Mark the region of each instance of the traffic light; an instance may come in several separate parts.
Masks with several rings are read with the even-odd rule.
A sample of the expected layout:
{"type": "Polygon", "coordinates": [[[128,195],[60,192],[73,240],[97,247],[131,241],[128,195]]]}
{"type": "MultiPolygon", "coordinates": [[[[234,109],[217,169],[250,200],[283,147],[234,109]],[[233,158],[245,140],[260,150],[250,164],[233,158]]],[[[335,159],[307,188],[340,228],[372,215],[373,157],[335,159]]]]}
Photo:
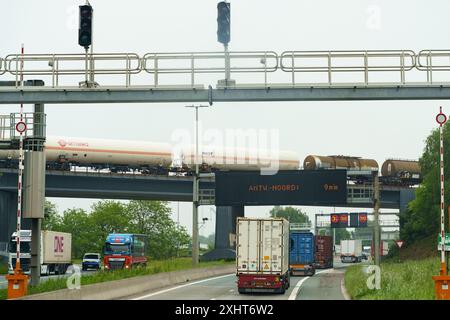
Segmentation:
{"type": "Polygon", "coordinates": [[[92,24],[93,8],[89,5],[81,5],[83,6],[79,6],[80,12],[79,28],[78,41],[79,45],[84,47],[86,50],[91,45],[92,41],[92,24]]]}
{"type": "Polygon", "coordinates": [[[368,220],[367,213],[359,213],[359,227],[367,227],[367,222],[368,220]]]}
{"type": "Polygon", "coordinates": [[[348,214],[346,213],[341,213],[339,216],[339,224],[341,228],[347,228],[348,226],[348,214]]]}
{"type": "Polygon", "coordinates": [[[332,214],[330,215],[331,223],[331,228],[338,228],[340,227],[339,223],[340,219],[339,218],[339,214],[332,214]]]}
{"type": "Polygon", "coordinates": [[[359,227],[359,213],[350,213],[350,222],[349,227],[359,227]]]}
{"type": "Polygon", "coordinates": [[[218,16],[217,20],[218,24],[218,28],[217,32],[218,42],[219,42],[225,45],[229,43],[230,41],[230,20],[231,22],[230,13],[230,3],[228,3],[224,1],[218,3],[217,7],[218,11],[218,16]]]}

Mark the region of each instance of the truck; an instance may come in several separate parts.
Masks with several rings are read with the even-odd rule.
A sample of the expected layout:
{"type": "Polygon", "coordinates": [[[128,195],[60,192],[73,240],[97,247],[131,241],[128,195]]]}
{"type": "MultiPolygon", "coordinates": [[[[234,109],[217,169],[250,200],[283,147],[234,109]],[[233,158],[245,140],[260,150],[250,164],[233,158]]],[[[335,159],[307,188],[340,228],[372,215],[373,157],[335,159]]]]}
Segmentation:
{"type": "Polygon", "coordinates": [[[333,239],[331,236],[327,236],[315,235],[315,268],[320,269],[333,268],[333,239]]]}
{"type": "Polygon", "coordinates": [[[131,269],[135,267],[147,267],[148,260],[145,254],[147,245],[147,236],[138,234],[126,234],[112,233],[107,236],[104,247],[104,254],[103,261],[105,270],[126,269],[131,269]]]}
{"type": "Polygon", "coordinates": [[[306,231],[290,230],[290,257],[289,261],[290,273],[292,276],[301,275],[311,275],[311,276],[315,274],[315,268],[314,264],[315,256],[315,244],[314,233],[306,231]]]}
{"type": "MultiPolygon", "coordinates": [[[[68,233],[42,230],[40,238],[40,271],[41,275],[60,274],[65,274],[68,267],[72,264],[71,259],[71,253],[72,235],[68,233]]],[[[20,230],[20,263],[22,271],[26,274],[31,274],[31,248],[32,230],[20,230]]],[[[9,268],[8,272],[12,274],[16,265],[17,232],[14,232],[11,237],[8,247],[9,255],[9,268]]]]}
{"type": "Polygon", "coordinates": [[[254,218],[238,217],[236,223],[236,269],[238,293],[269,292],[284,294],[290,285],[289,266],[289,222],[282,218],[254,218]]]}
{"type": "Polygon", "coordinates": [[[341,240],[340,245],[341,253],[340,258],[343,263],[350,262],[354,263],[363,261],[362,260],[362,241],[360,240],[341,240]]]}

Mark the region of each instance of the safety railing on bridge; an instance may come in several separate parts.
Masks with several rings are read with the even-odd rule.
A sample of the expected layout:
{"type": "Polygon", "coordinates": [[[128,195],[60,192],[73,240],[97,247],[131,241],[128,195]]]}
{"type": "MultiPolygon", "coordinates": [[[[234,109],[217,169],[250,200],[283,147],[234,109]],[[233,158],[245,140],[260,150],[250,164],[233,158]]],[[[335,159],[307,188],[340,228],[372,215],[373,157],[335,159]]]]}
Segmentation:
{"type": "Polygon", "coordinates": [[[15,80],[15,87],[22,87],[21,77],[44,78],[46,85],[54,88],[77,85],[82,86],[82,80],[93,82],[100,78],[99,85],[104,87],[115,86],[132,88],[145,86],[159,88],[164,86],[202,88],[207,84],[217,82],[217,87],[236,86],[268,87],[277,86],[337,86],[362,85],[366,86],[419,84],[424,86],[450,82],[450,54],[450,50],[422,50],[417,54],[411,50],[350,50],[348,51],[285,51],[280,55],[272,51],[199,52],[161,53],[147,53],[142,56],[134,53],[54,54],[12,54],[0,59],[0,75],[3,79],[9,75],[15,80]],[[227,70],[229,74],[232,81],[223,83],[227,70]]]}
{"type": "Polygon", "coordinates": [[[374,192],[372,184],[353,185],[349,184],[347,186],[347,201],[348,203],[357,204],[364,204],[371,203],[373,200],[373,196],[374,192]]]}
{"type": "Polygon", "coordinates": [[[20,113],[12,113],[8,115],[0,115],[0,147],[3,142],[8,141],[18,140],[20,138],[20,134],[16,129],[16,125],[19,121],[23,121],[26,125],[26,129],[24,133],[23,132],[25,138],[41,138],[45,137],[46,123],[46,114],[41,112],[27,112],[22,114],[22,118],[20,113]]]}
{"type": "MultiPolygon", "coordinates": [[[[14,54],[8,55],[5,59],[5,71],[15,76],[16,86],[20,85],[20,76],[49,76],[52,88],[59,86],[61,76],[72,76],[83,75],[87,78],[90,74],[97,75],[123,75],[125,79],[125,87],[131,86],[131,75],[136,74],[141,72],[141,59],[136,53],[96,53],[92,54],[14,54]]],[[[80,76],[79,80],[83,80],[80,76]]]]}
{"type": "Polygon", "coordinates": [[[450,71],[450,50],[422,50],[417,54],[416,59],[416,67],[418,70],[425,71],[427,76],[427,82],[433,83],[435,79],[433,79],[434,72],[450,71]]]}
{"type": "Polygon", "coordinates": [[[221,52],[193,52],[171,53],[148,53],[143,56],[143,69],[154,76],[153,86],[158,86],[160,82],[160,77],[165,74],[184,74],[189,76],[190,85],[193,86],[197,85],[196,79],[199,74],[216,74],[218,73],[225,74],[225,59],[229,59],[230,63],[229,74],[238,73],[260,73],[264,74],[264,84],[267,85],[267,74],[278,70],[278,56],[275,52],[269,51],[253,51],[248,52],[231,52],[227,53],[221,52]]]}
{"type": "MultiPolygon", "coordinates": [[[[319,73],[325,75],[325,79],[320,81],[330,85],[345,82],[343,79],[337,80],[333,79],[340,73],[344,73],[361,74],[363,84],[368,85],[370,80],[369,77],[373,72],[397,72],[399,77],[398,82],[404,85],[405,81],[405,73],[415,68],[415,53],[410,50],[372,50],[370,51],[287,51],[282,53],[280,57],[280,66],[282,70],[291,74],[291,83],[294,85],[300,83],[304,85],[305,81],[298,81],[298,77],[302,74],[319,73]]],[[[349,82],[353,83],[357,82],[353,77],[349,82]]]]}

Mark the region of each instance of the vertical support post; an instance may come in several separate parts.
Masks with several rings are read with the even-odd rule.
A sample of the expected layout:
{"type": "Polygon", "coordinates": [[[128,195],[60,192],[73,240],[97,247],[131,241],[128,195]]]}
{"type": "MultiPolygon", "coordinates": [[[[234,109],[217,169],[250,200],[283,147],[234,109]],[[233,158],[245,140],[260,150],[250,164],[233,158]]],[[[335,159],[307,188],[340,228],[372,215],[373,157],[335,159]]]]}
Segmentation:
{"type": "Polygon", "coordinates": [[[195,150],[196,150],[195,155],[195,173],[193,181],[193,227],[192,248],[192,262],[193,266],[198,265],[199,261],[199,254],[198,231],[198,186],[199,188],[198,180],[199,176],[198,155],[198,108],[196,105],[195,110],[195,127],[196,125],[195,134],[196,145],[195,150]]]}
{"type": "Polygon", "coordinates": [[[31,228],[32,232],[31,245],[31,261],[30,265],[31,277],[31,286],[38,286],[40,282],[41,262],[40,251],[41,241],[41,223],[44,216],[45,190],[45,164],[46,160],[44,152],[45,130],[45,117],[43,104],[35,104],[34,108],[33,123],[33,130],[32,137],[28,138],[25,145],[27,151],[25,160],[26,164],[25,168],[24,191],[24,217],[31,219],[31,228]]]}
{"type": "Polygon", "coordinates": [[[226,85],[228,85],[230,78],[230,58],[228,48],[228,44],[224,44],[225,62],[225,81],[226,85]]]}
{"type": "Polygon", "coordinates": [[[333,251],[335,255],[336,252],[335,248],[336,244],[336,228],[332,228],[333,230],[333,251]]]}
{"type": "Polygon", "coordinates": [[[380,266],[380,227],[379,223],[380,193],[379,177],[378,172],[378,171],[374,173],[374,249],[375,265],[380,266]]]}

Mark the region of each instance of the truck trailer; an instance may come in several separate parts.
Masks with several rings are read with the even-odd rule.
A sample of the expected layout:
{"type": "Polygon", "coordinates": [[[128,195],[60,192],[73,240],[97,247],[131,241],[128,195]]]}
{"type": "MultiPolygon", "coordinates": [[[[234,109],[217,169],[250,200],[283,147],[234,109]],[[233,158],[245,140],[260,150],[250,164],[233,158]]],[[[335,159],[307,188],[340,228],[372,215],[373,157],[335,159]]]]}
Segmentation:
{"type": "Polygon", "coordinates": [[[148,260],[145,254],[147,243],[147,236],[136,234],[122,234],[112,233],[107,236],[104,248],[104,266],[105,270],[124,269],[129,269],[140,266],[145,267],[147,264],[148,260]]]}
{"type": "Polygon", "coordinates": [[[242,293],[265,292],[274,292],[283,294],[288,289],[290,284],[289,273],[289,222],[282,218],[268,218],[264,219],[239,217],[237,218],[236,241],[236,269],[238,292],[242,293]]]}
{"type": "Polygon", "coordinates": [[[315,268],[314,264],[315,258],[315,241],[313,232],[291,230],[290,235],[290,258],[289,262],[290,268],[290,274],[294,276],[297,275],[315,275],[315,268]]]}
{"type": "Polygon", "coordinates": [[[315,265],[316,269],[320,269],[333,268],[333,239],[331,236],[327,236],[315,235],[315,265]]]}
{"type": "Polygon", "coordinates": [[[356,263],[357,262],[361,262],[362,260],[362,241],[360,240],[341,240],[341,245],[340,243],[341,251],[341,260],[343,263],[348,262],[356,263]]]}
{"type": "MultiPolygon", "coordinates": [[[[40,257],[41,275],[58,274],[65,274],[68,267],[72,264],[71,259],[71,249],[72,237],[70,233],[50,231],[45,231],[41,231],[40,244],[40,257]]],[[[22,271],[26,274],[31,274],[31,230],[21,230],[20,233],[20,263],[22,271]]],[[[14,232],[11,237],[9,244],[9,268],[8,272],[12,274],[16,265],[17,232],[14,232]]]]}

